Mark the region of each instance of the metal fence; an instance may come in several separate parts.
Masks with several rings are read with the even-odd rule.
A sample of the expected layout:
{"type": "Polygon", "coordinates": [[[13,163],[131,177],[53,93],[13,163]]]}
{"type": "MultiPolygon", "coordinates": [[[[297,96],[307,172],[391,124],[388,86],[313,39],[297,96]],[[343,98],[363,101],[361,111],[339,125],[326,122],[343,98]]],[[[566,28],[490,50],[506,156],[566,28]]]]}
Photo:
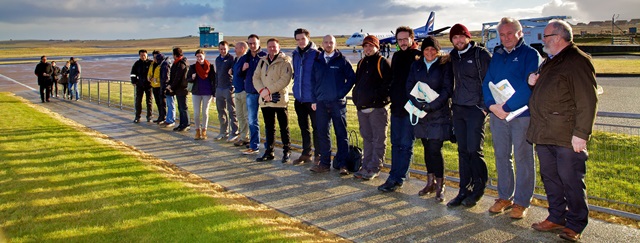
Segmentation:
{"type": "MultiPolygon", "coordinates": [[[[640,114],[617,113],[607,112],[598,112],[598,120],[605,120],[595,123],[593,139],[602,139],[597,147],[590,146],[590,156],[604,161],[624,161],[634,157],[635,161],[640,160],[640,126],[634,125],[640,122],[640,114]],[[624,145],[606,140],[625,140],[624,145]]],[[[79,85],[81,99],[119,109],[134,110],[134,102],[135,90],[129,81],[87,78],[82,78],[79,85]]],[[[614,208],[622,208],[626,210],[618,210],[611,207],[604,207],[593,205],[589,205],[592,210],[628,218],[635,220],[640,220],[640,205],[589,195],[589,200],[600,202],[604,205],[618,205],[614,208]]],[[[446,161],[447,175],[447,180],[459,182],[456,169],[450,168],[457,168],[457,150],[455,145],[446,142],[443,148],[443,153],[446,161]]],[[[301,148],[301,137],[293,102],[289,102],[289,124],[292,146],[296,148],[301,148]]],[[[426,175],[425,167],[422,159],[423,151],[419,138],[414,147],[414,159],[409,173],[426,175]]],[[[351,101],[347,104],[347,130],[358,131],[357,112],[351,101]]],[[[491,172],[493,157],[491,143],[491,134],[487,124],[486,130],[485,153],[486,160],[491,172]]],[[[544,191],[539,182],[534,197],[546,201],[546,196],[540,193],[544,191]]],[[[490,178],[488,188],[496,190],[497,178],[490,178]]],[[[387,162],[390,162],[391,148],[389,139],[387,139],[387,162]]],[[[210,117],[217,117],[217,110],[212,103],[210,110],[210,117]]],[[[218,128],[219,124],[217,119],[210,119],[210,127],[218,128]]],[[[390,164],[384,163],[385,167],[390,168],[390,164]]],[[[262,135],[264,139],[264,129],[261,129],[262,135]]],[[[640,195],[632,195],[635,199],[640,195]]],[[[187,104],[192,103],[188,99],[187,104]]],[[[295,99],[291,95],[291,100],[295,99]]]]}

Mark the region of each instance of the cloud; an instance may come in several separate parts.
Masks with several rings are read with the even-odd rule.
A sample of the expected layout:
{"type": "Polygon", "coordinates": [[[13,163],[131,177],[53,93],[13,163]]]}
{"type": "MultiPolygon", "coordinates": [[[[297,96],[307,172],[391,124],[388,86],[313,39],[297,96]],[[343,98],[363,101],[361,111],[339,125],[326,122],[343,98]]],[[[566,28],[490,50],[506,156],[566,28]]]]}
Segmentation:
{"type": "Polygon", "coordinates": [[[542,16],[555,15],[571,15],[574,21],[571,22],[581,21],[585,22],[592,21],[610,20],[613,14],[619,14],[619,18],[623,20],[628,20],[639,17],[638,10],[640,7],[640,1],[634,0],[617,0],[613,1],[599,0],[582,0],[578,1],[564,0],[551,0],[550,2],[544,5],[541,12],[542,16]]]}

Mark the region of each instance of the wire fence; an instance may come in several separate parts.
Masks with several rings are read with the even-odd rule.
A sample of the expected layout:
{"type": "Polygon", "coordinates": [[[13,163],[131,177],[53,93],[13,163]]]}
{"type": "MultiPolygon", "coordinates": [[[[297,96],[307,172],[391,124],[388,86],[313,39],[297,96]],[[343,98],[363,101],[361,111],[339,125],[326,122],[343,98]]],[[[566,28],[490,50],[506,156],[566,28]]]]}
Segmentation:
{"type": "MultiPolygon", "coordinates": [[[[598,120],[605,120],[595,124],[592,138],[589,143],[590,155],[588,163],[587,182],[591,178],[602,176],[620,179],[626,177],[631,181],[637,181],[639,176],[636,172],[640,166],[640,126],[627,124],[637,124],[640,120],[640,114],[598,112],[598,120]],[[594,165],[598,167],[610,167],[602,170],[598,168],[592,169],[594,165]],[[603,166],[597,163],[605,163],[603,166]]],[[[124,110],[134,110],[135,88],[129,81],[88,78],[82,78],[79,85],[82,99],[91,102],[124,110]]],[[[590,207],[593,211],[602,212],[635,220],[640,220],[639,190],[637,185],[629,185],[629,187],[612,193],[609,188],[602,192],[589,193],[590,207]]],[[[459,183],[457,176],[458,165],[457,145],[445,142],[443,149],[447,179],[459,183]]],[[[485,138],[484,151],[490,177],[488,188],[495,190],[497,184],[491,135],[487,122],[485,129],[485,138]]],[[[293,148],[301,148],[301,135],[293,103],[294,99],[291,95],[288,110],[290,135],[293,148]]],[[[413,174],[426,175],[426,170],[423,160],[425,154],[421,142],[418,138],[414,146],[414,156],[410,171],[413,174]]],[[[356,108],[350,100],[347,106],[347,130],[359,132],[356,108]]],[[[538,173],[535,198],[545,200],[544,190],[538,173]]],[[[387,139],[385,167],[390,168],[390,160],[391,150],[390,139],[387,139]]],[[[209,113],[211,118],[217,118],[217,110],[213,101],[209,113]]],[[[218,119],[209,119],[209,126],[218,129],[219,125],[218,119]]],[[[265,138],[264,129],[261,129],[261,137],[265,138]]],[[[265,126],[260,118],[260,128],[265,126]]],[[[189,95],[187,104],[192,104],[189,95]]],[[[335,152],[335,140],[332,146],[335,152]]],[[[190,117],[194,116],[190,109],[190,117]]],[[[334,138],[332,130],[330,137],[334,138]]],[[[155,111],[155,102],[152,107],[155,111]]]]}

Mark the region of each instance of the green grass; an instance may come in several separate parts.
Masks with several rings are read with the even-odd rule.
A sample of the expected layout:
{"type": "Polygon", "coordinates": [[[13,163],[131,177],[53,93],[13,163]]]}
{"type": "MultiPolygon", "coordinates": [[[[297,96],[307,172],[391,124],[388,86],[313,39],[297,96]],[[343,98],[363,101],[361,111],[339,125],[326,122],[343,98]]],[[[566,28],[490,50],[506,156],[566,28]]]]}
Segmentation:
{"type": "Polygon", "coordinates": [[[592,59],[592,60],[596,73],[603,73],[624,74],[640,74],[640,59],[617,59],[597,58],[592,59]]]}
{"type": "Polygon", "coordinates": [[[81,131],[31,107],[6,93],[0,93],[0,108],[6,115],[0,121],[0,242],[7,240],[14,242],[255,242],[274,241],[295,242],[307,239],[322,240],[299,229],[292,230],[283,222],[289,219],[279,213],[264,214],[265,208],[244,205],[240,202],[199,192],[164,174],[150,164],[141,161],[141,157],[89,136],[81,131]]]}

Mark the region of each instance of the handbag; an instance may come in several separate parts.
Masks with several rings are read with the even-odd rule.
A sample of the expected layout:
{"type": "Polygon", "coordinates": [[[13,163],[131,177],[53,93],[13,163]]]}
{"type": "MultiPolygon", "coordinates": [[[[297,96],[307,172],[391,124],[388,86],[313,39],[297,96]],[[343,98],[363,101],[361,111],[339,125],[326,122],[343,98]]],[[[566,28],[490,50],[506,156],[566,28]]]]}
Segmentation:
{"type": "Polygon", "coordinates": [[[345,161],[347,169],[351,172],[355,172],[359,171],[362,165],[363,153],[362,149],[358,146],[358,136],[356,131],[349,131],[348,139],[349,141],[348,151],[346,161],[345,161]]]}
{"type": "MultiPolygon", "coordinates": [[[[425,102],[429,103],[439,97],[439,94],[431,88],[428,84],[418,81],[411,90],[410,95],[414,96],[419,102],[425,102]]],[[[418,124],[420,118],[424,118],[428,112],[421,110],[414,105],[411,100],[408,100],[404,107],[407,112],[409,113],[410,117],[411,124],[414,126],[418,124]],[[415,123],[413,117],[413,116],[416,116],[415,123]]]]}

